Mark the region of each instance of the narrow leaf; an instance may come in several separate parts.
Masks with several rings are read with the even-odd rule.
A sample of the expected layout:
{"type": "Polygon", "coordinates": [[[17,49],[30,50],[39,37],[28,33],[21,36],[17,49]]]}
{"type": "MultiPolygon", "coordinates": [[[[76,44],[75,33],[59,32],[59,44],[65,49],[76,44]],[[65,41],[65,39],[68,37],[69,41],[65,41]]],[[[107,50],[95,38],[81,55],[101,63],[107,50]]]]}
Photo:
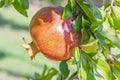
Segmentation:
{"type": "MultiPolygon", "coordinates": [[[[94,66],[95,72],[98,72],[102,77],[100,78],[104,78],[103,79],[98,79],[101,80],[111,80],[112,79],[111,70],[109,66],[106,61],[100,58],[99,57],[96,61],[95,68],[94,66]]],[[[97,76],[98,78],[99,78],[99,76],[97,76]]],[[[97,79],[97,78],[96,77],[96,79],[97,79]]]]}
{"type": "Polygon", "coordinates": [[[78,70],[79,72],[78,71],[79,79],[82,80],[95,80],[94,74],[92,70],[93,70],[93,65],[91,61],[93,60],[87,55],[87,54],[83,52],[82,54],[81,52],[81,57],[80,62],[81,64],[79,65],[81,65],[78,70]]]}
{"type": "Polygon", "coordinates": [[[56,75],[58,71],[54,68],[50,68],[47,74],[44,78],[44,80],[52,80],[52,78],[56,75]]]}
{"type": "Polygon", "coordinates": [[[73,11],[74,11],[76,7],[76,3],[75,0],[70,0],[71,8],[73,11]]]}
{"type": "MultiPolygon", "coordinates": [[[[104,38],[101,34],[101,31],[97,31],[99,30],[95,31],[95,35],[97,38],[99,43],[99,47],[98,51],[100,51],[100,53],[103,47],[107,47],[105,40],[104,42],[104,38]]],[[[101,25],[100,28],[102,28],[101,25]]]]}
{"type": "Polygon", "coordinates": [[[75,60],[77,62],[79,62],[80,58],[80,52],[78,47],[75,47],[73,51],[75,60]]]}
{"type": "Polygon", "coordinates": [[[87,5],[86,5],[82,2],[78,1],[80,2],[77,2],[79,6],[84,12],[87,16],[92,24],[91,23],[91,27],[90,27],[92,31],[96,30],[98,26],[97,20],[96,20],[94,16],[90,10],[87,5]]]}

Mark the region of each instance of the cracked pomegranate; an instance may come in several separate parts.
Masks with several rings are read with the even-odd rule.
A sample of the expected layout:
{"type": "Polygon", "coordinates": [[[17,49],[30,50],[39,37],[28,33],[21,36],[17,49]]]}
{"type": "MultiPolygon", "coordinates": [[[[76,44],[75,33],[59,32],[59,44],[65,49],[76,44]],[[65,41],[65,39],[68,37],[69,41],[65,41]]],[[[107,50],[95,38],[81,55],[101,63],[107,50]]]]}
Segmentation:
{"type": "Polygon", "coordinates": [[[68,59],[72,57],[72,49],[75,47],[80,45],[80,32],[74,32],[73,28],[72,27],[72,19],[68,19],[64,20],[61,18],[63,11],[63,7],[60,7],[57,6],[53,7],[45,7],[39,10],[33,17],[30,24],[30,34],[32,38],[33,41],[31,43],[27,44],[27,43],[22,45],[28,50],[29,56],[32,58],[30,59],[34,59],[35,55],[39,52],[41,52],[47,57],[50,59],[55,60],[64,60],[68,59]]]}

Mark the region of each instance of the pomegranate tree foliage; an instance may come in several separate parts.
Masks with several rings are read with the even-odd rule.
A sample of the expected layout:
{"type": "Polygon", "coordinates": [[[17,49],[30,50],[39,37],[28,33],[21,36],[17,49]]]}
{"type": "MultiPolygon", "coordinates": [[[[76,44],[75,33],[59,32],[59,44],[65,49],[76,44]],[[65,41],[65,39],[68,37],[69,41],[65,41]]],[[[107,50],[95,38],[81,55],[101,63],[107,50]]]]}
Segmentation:
{"type": "Polygon", "coordinates": [[[0,0],[0,7],[2,7],[6,5],[11,5],[12,4],[17,11],[23,15],[27,17],[28,16],[27,11],[27,10],[29,7],[29,2],[28,1],[30,0],[0,0]]]}
{"type": "MultiPolygon", "coordinates": [[[[98,8],[99,7],[95,6],[93,0],[68,0],[68,2],[64,9],[64,11],[62,17],[64,19],[73,17],[72,18],[74,19],[72,25],[75,31],[81,31],[82,33],[82,38],[81,43],[79,49],[78,47],[74,48],[74,57],[71,59],[65,61],[61,61],[59,68],[60,71],[57,71],[57,70],[53,68],[47,69],[47,66],[45,66],[43,72],[40,74],[35,73],[35,80],[48,80],[52,79],[53,76],[58,75],[57,80],[72,80],[76,76],[81,80],[120,80],[120,52],[114,51],[111,50],[116,49],[119,51],[120,51],[120,0],[111,0],[111,2],[109,3],[103,3],[103,6],[98,8]],[[72,65],[76,66],[77,69],[72,74],[68,67],[70,66],[72,65]]],[[[17,11],[23,15],[27,17],[27,9],[29,8],[29,4],[28,0],[0,0],[0,7],[2,7],[5,5],[10,5],[12,4],[17,11]]]]}

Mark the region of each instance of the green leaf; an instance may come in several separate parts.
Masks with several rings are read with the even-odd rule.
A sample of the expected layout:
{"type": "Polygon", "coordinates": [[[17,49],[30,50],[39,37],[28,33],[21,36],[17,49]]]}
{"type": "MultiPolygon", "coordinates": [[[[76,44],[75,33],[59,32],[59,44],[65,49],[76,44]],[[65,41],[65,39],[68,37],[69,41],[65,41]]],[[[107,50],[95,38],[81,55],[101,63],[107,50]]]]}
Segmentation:
{"type": "Polygon", "coordinates": [[[98,25],[97,21],[92,13],[88,7],[88,6],[83,3],[84,2],[78,1],[80,2],[77,2],[79,6],[84,12],[87,16],[91,23],[92,23],[90,28],[91,28],[92,31],[95,31],[97,29],[98,25]]]}
{"type": "Polygon", "coordinates": [[[116,5],[120,7],[120,0],[114,0],[116,5]]]}
{"type": "Polygon", "coordinates": [[[15,0],[5,0],[5,3],[9,5],[13,3],[15,0]]]}
{"type": "Polygon", "coordinates": [[[91,6],[89,7],[92,13],[95,17],[95,18],[99,20],[100,19],[102,19],[102,15],[98,7],[95,6],[93,1],[91,0],[90,1],[88,4],[91,6]]]}
{"type": "MultiPolygon", "coordinates": [[[[77,71],[75,72],[73,72],[69,77],[67,80],[73,80],[76,75],[77,75],[77,71]]],[[[60,80],[60,79],[59,78],[59,80],[60,80]]]]}
{"type": "MultiPolygon", "coordinates": [[[[105,40],[104,42],[104,38],[101,34],[101,31],[97,31],[99,30],[95,31],[95,35],[97,38],[99,43],[99,47],[98,51],[100,51],[100,53],[103,47],[107,47],[105,40]]],[[[98,26],[101,28],[102,28],[102,26],[98,26]]]]}
{"type": "Polygon", "coordinates": [[[120,57],[120,53],[116,55],[116,58],[119,59],[120,57]]]}
{"type": "Polygon", "coordinates": [[[83,38],[84,42],[83,40],[83,44],[85,44],[89,42],[90,40],[91,35],[90,34],[88,30],[82,30],[83,38]]]}
{"type": "Polygon", "coordinates": [[[110,26],[108,22],[106,21],[107,22],[103,22],[103,28],[101,32],[102,33],[100,34],[109,40],[119,48],[120,48],[120,40],[117,36],[114,29],[112,28],[110,28],[110,26]]]}
{"type": "Polygon", "coordinates": [[[41,80],[45,79],[43,80],[52,80],[52,78],[56,75],[58,71],[54,68],[50,68],[46,76],[42,79],[41,78],[41,80]]]}
{"type": "Polygon", "coordinates": [[[95,80],[94,73],[93,74],[93,69],[92,58],[90,58],[87,54],[83,52],[82,54],[81,52],[81,58],[79,62],[80,63],[81,63],[79,68],[78,69],[78,76],[80,80],[95,80]]]}
{"type": "Polygon", "coordinates": [[[44,77],[46,73],[47,69],[47,65],[44,65],[44,68],[42,74],[41,72],[41,77],[44,77]]]}
{"type": "Polygon", "coordinates": [[[59,68],[64,78],[67,78],[70,72],[68,68],[68,66],[66,62],[67,61],[62,61],[59,66],[59,68]]]}
{"type": "Polygon", "coordinates": [[[115,76],[115,80],[120,80],[120,73],[115,66],[112,66],[113,75],[115,76]]]}
{"type": "Polygon", "coordinates": [[[0,2],[0,7],[1,9],[4,5],[6,3],[2,0],[0,2]]]}
{"type": "Polygon", "coordinates": [[[78,16],[72,23],[72,26],[75,32],[78,32],[81,28],[82,24],[81,26],[82,21],[82,17],[78,16]]]}
{"type": "Polygon", "coordinates": [[[90,22],[87,20],[82,20],[82,25],[83,27],[90,26],[90,22]]]}
{"type": "Polygon", "coordinates": [[[113,13],[112,11],[111,16],[112,18],[114,23],[114,27],[119,30],[120,28],[120,7],[114,6],[112,7],[113,13]]]}
{"type": "Polygon", "coordinates": [[[94,69],[96,75],[96,79],[101,80],[112,80],[112,76],[110,67],[105,60],[104,60],[100,58],[99,58],[95,61],[95,65],[94,69]],[[96,73],[98,73],[102,76],[98,76],[96,73]]]}
{"type": "Polygon", "coordinates": [[[81,45],[81,48],[84,52],[89,53],[96,53],[98,49],[98,40],[94,40],[96,41],[90,42],[91,43],[81,45]]]}
{"type": "Polygon", "coordinates": [[[28,9],[29,7],[29,1],[27,0],[19,0],[21,1],[21,5],[23,9],[28,9]]]}
{"type": "Polygon", "coordinates": [[[116,30],[117,35],[120,40],[120,30],[116,30]]]}
{"type": "Polygon", "coordinates": [[[48,69],[46,65],[44,65],[44,68],[42,73],[41,74],[35,73],[35,80],[52,80],[52,79],[58,72],[55,68],[51,67],[53,68],[48,69]]]}
{"type": "Polygon", "coordinates": [[[87,74],[84,68],[85,67],[80,67],[82,68],[78,69],[78,76],[80,80],[87,80],[87,74]]]}
{"type": "Polygon", "coordinates": [[[108,13],[106,17],[108,18],[108,21],[111,27],[115,27],[115,26],[112,16],[109,14],[108,13]]]}
{"type": "Polygon", "coordinates": [[[62,19],[64,19],[71,18],[73,15],[72,8],[71,10],[71,5],[69,1],[69,0],[68,1],[68,3],[65,7],[63,12],[62,19]]]}
{"type": "Polygon", "coordinates": [[[102,51],[103,54],[106,59],[110,58],[109,57],[110,50],[108,46],[106,47],[104,47],[102,51]]]}
{"type": "Polygon", "coordinates": [[[118,71],[119,73],[120,71],[120,62],[118,61],[114,61],[114,63],[113,63],[116,68],[118,71]]]}
{"type": "Polygon", "coordinates": [[[79,62],[80,58],[80,51],[78,47],[76,47],[73,49],[74,57],[75,61],[78,62],[79,62]]]}
{"type": "Polygon", "coordinates": [[[28,17],[28,15],[26,9],[22,9],[24,8],[22,7],[20,2],[17,0],[15,0],[13,4],[14,8],[20,13],[25,16],[28,17]]]}
{"type": "Polygon", "coordinates": [[[70,0],[71,8],[73,11],[74,11],[76,7],[76,3],[75,0],[70,0]]]}

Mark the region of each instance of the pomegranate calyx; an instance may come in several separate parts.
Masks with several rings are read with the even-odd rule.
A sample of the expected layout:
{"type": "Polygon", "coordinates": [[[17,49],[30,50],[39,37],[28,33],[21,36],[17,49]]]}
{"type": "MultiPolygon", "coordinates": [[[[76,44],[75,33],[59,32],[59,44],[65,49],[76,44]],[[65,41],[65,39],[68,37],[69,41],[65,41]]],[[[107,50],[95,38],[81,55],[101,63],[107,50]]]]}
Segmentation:
{"type": "Polygon", "coordinates": [[[34,42],[32,41],[31,43],[27,43],[24,37],[23,39],[24,43],[22,45],[28,52],[28,54],[31,59],[31,60],[35,60],[35,56],[39,51],[36,46],[34,42]]]}

